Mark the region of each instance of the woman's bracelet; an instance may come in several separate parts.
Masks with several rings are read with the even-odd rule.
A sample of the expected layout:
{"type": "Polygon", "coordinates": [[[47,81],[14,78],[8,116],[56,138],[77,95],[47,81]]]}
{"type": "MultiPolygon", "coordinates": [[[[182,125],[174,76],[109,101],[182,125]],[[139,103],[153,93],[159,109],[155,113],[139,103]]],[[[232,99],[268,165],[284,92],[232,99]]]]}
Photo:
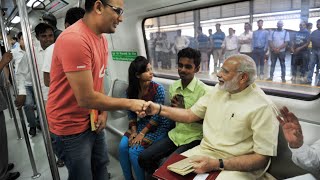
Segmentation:
{"type": "Polygon", "coordinates": [[[141,132],[139,134],[143,135],[144,137],[145,135],[145,134],[141,132]]]}
{"type": "Polygon", "coordinates": [[[162,105],[160,104],[159,103],[160,108],[159,106],[159,110],[157,114],[158,115],[160,115],[162,109],[162,105]]]}

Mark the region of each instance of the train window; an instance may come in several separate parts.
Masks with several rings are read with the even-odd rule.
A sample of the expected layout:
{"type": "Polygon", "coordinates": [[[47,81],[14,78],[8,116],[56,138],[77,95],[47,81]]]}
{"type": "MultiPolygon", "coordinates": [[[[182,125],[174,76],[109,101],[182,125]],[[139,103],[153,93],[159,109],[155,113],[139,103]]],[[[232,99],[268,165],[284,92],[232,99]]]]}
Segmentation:
{"type": "MultiPolygon", "coordinates": [[[[236,53],[244,53],[249,55],[255,60],[258,65],[258,71],[257,82],[262,88],[288,96],[288,94],[296,94],[315,98],[319,97],[320,83],[318,79],[320,65],[314,60],[316,57],[312,52],[314,51],[320,52],[320,42],[316,42],[313,48],[311,42],[308,46],[307,43],[310,38],[309,34],[317,29],[317,20],[320,19],[320,0],[312,0],[308,1],[298,0],[254,0],[227,4],[211,7],[155,17],[151,17],[144,20],[144,31],[148,57],[152,62],[155,74],[158,76],[173,77],[178,77],[177,70],[177,55],[178,51],[185,47],[191,47],[199,50],[202,56],[201,69],[197,76],[207,82],[217,83],[217,79],[216,75],[226,57],[236,53]],[[263,20],[263,31],[258,30],[258,20],[263,20]],[[269,46],[270,40],[273,48],[269,46]],[[281,30],[280,26],[282,22],[283,26],[281,30]],[[312,23],[311,27],[307,25],[312,23]],[[279,56],[281,60],[280,64],[279,56]]],[[[313,38],[314,41],[320,41],[316,38],[313,38]]]]}

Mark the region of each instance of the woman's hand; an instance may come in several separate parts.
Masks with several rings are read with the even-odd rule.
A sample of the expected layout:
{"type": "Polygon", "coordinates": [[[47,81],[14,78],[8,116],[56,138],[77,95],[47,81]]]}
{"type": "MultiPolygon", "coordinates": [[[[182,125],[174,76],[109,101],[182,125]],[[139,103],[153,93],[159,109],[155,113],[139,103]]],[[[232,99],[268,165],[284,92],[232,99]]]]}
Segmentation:
{"type": "Polygon", "coordinates": [[[129,146],[132,146],[132,142],[133,140],[137,135],[137,133],[136,132],[132,132],[129,138],[129,146]]]}
{"type": "Polygon", "coordinates": [[[144,134],[140,132],[132,141],[131,147],[132,146],[136,146],[141,145],[143,139],[145,135],[144,134]]]}

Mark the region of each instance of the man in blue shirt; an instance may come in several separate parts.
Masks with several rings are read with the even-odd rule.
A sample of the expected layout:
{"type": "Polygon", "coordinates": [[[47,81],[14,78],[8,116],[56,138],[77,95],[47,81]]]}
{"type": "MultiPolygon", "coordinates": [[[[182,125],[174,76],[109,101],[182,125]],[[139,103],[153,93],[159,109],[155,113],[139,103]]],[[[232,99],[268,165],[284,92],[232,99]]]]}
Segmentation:
{"type": "Polygon", "coordinates": [[[300,64],[300,76],[304,82],[304,79],[305,73],[307,69],[308,55],[308,46],[310,42],[310,34],[308,30],[306,28],[306,22],[302,21],[300,23],[300,31],[297,32],[295,36],[291,50],[293,54],[292,63],[292,81],[295,82],[296,80],[297,72],[297,68],[300,64]]]}
{"type": "Polygon", "coordinates": [[[220,27],[221,27],[221,24],[218,23],[214,26],[216,26],[216,31],[211,37],[210,35],[210,40],[213,48],[212,51],[213,51],[214,65],[214,72],[217,72],[217,69],[223,61],[222,44],[225,38],[225,33],[223,32],[222,31],[220,27]]]}
{"type": "Polygon", "coordinates": [[[197,30],[198,35],[197,37],[198,49],[201,53],[201,71],[207,72],[209,70],[209,66],[207,53],[209,49],[209,39],[202,31],[202,27],[198,27],[198,32],[197,30]]]}
{"type": "Polygon", "coordinates": [[[267,31],[262,28],[263,24],[263,20],[259,19],[257,23],[259,29],[253,32],[252,45],[252,50],[253,48],[252,55],[254,60],[256,64],[257,70],[257,74],[259,79],[263,79],[264,71],[264,57],[268,49],[268,31],[267,31]]]}
{"type": "MultiPolygon", "coordinates": [[[[313,74],[314,66],[319,63],[320,59],[320,19],[318,20],[317,21],[317,30],[316,30],[311,33],[310,39],[312,43],[312,51],[310,59],[309,68],[307,79],[307,83],[311,83],[312,82],[312,78],[313,74]]],[[[318,81],[317,86],[320,86],[320,78],[318,75],[318,68],[316,72],[316,76],[318,76],[318,81]]]]}

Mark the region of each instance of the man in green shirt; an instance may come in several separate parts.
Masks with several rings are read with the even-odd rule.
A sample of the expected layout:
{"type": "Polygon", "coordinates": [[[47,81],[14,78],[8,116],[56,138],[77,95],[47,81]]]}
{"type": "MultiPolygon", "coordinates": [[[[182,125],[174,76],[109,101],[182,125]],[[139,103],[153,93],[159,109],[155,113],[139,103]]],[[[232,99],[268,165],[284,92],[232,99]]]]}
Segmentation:
{"type": "MultiPolygon", "coordinates": [[[[188,124],[186,123],[177,123],[175,128],[168,132],[168,137],[156,142],[142,152],[139,157],[139,162],[140,166],[144,168],[147,172],[151,174],[158,168],[162,161],[161,160],[167,157],[174,152],[179,154],[195,146],[199,145],[203,135],[202,130],[202,123],[197,122],[188,124]]],[[[210,87],[206,85],[195,77],[195,74],[199,71],[201,59],[201,53],[197,50],[190,48],[186,48],[179,51],[178,56],[178,72],[181,79],[176,81],[170,86],[169,90],[171,102],[171,106],[175,107],[188,109],[201,97],[207,93],[210,89],[210,87]]]]}

